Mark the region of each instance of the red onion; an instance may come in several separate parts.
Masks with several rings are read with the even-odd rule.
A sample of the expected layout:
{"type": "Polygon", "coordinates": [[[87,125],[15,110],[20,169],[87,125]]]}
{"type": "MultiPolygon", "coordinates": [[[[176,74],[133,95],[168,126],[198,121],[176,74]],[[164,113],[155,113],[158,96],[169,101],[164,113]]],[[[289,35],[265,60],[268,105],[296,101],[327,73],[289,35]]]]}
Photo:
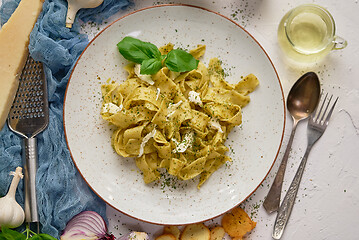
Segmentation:
{"type": "Polygon", "coordinates": [[[85,211],[80,213],[75,216],[68,222],[66,227],[63,233],[60,238],[62,240],[98,240],[96,239],[105,240],[115,240],[114,236],[107,233],[107,226],[105,222],[101,216],[97,213],[92,211],[85,211]]]}

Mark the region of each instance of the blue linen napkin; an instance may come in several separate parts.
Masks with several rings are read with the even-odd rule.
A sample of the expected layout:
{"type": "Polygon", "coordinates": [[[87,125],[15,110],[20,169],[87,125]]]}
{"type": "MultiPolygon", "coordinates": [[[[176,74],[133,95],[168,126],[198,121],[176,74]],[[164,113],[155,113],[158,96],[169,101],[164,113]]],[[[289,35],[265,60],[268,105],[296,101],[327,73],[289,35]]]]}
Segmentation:
{"type": "MultiPolygon", "coordinates": [[[[88,37],[84,34],[80,34],[80,24],[77,19],[79,18],[85,22],[89,21],[100,23],[118,11],[125,8],[130,4],[128,0],[105,0],[99,7],[92,9],[83,9],[79,11],[72,29],[65,28],[65,19],[67,11],[67,0],[45,0],[43,9],[31,34],[29,49],[31,56],[36,60],[43,62],[48,85],[48,94],[50,111],[49,118],[49,126],[44,132],[37,136],[38,142],[39,164],[37,175],[37,189],[40,221],[42,225],[42,232],[58,238],[68,221],[76,214],[85,210],[92,210],[97,212],[105,218],[105,203],[93,193],[78,173],[72,161],[65,141],[63,125],[63,103],[66,86],[73,67],[77,59],[88,43],[88,37]]],[[[8,172],[14,171],[17,166],[22,166],[21,157],[21,138],[16,135],[5,125],[0,132],[0,196],[5,195],[12,179],[8,172]]],[[[3,0],[0,10],[1,26],[7,21],[21,0],[3,0]]],[[[21,181],[16,197],[17,201],[23,206],[23,184],[21,181]]]]}

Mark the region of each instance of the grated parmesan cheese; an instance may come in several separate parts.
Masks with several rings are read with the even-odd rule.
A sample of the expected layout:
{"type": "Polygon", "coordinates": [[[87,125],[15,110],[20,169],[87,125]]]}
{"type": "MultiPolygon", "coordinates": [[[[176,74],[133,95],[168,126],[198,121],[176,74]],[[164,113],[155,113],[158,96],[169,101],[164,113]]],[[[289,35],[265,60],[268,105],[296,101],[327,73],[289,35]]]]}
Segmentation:
{"type": "Polygon", "coordinates": [[[211,128],[218,130],[218,132],[223,133],[223,131],[219,122],[217,119],[213,119],[213,117],[208,123],[211,128]]]}
{"type": "Polygon", "coordinates": [[[156,102],[158,100],[160,93],[160,88],[157,88],[156,93],[156,102]]]}
{"type": "Polygon", "coordinates": [[[144,152],[144,148],[146,144],[150,139],[154,137],[156,133],[156,129],[154,129],[143,138],[140,146],[139,153],[138,157],[141,157],[142,156],[144,152]]]}
{"type": "Polygon", "coordinates": [[[203,104],[200,97],[200,94],[194,91],[190,91],[188,95],[188,97],[189,101],[194,103],[200,106],[203,106],[203,104]]]}
{"type": "Polygon", "coordinates": [[[148,84],[152,85],[154,84],[154,80],[153,82],[151,75],[148,75],[140,74],[140,70],[141,66],[140,64],[135,64],[134,71],[135,73],[138,77],[139,78],[143,81],[148,83],[148,84]]]}
{"type": "Polygon", "coordinates": [[[111,103],[108,103],[104,104],[103,108],[102,109],[102,113],[108,113],[115,114],[120,111],[122,110],[123,106],[122,104],[119,106],[116,105],[110,102],[111,103]]]}
{"type": "Polygon", "coordinates": [[[180,101],[174,104],[171,104],[171,102],[168,108],[168,112],[169,112],[167,115],[167,119],[174,114],[176,110],[183,102],[181,99],[180,101]]]}
{"type": "Polygon", "coordinates": [[[173,150],[174,153],[182,153],[186,151],[189,147],[193,145],[194,137],[194,136],[193,132],[187,132],[184,137],[182,141],[180,142],[173,138],[171,140],[175,143],[176,147],[173,150]]]}

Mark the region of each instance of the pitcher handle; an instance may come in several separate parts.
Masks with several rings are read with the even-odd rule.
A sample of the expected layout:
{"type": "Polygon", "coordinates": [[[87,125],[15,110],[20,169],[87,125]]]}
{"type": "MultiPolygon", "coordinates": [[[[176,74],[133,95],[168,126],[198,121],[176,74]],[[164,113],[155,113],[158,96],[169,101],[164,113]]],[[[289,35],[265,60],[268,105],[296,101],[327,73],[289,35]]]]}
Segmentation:
{"type": "Polygon", "coordinates": [[[339,50],[345,48],[347,45],[348,44],[346,40],[341,37],[337,36],[335,36],[333,41],[334,43],[333,50],[339,50]]]}

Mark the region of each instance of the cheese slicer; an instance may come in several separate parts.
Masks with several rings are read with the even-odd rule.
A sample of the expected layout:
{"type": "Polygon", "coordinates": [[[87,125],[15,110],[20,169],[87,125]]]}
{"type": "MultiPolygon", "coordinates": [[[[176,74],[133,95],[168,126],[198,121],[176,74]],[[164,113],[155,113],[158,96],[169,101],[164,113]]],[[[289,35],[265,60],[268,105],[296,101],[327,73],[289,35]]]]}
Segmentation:
{"type": "Polygon", "coordinates": [[[47,127],[49,119],[49,114],[47,92],[47,86],[42,63],[36,61],[29,55],[26,62],[19,79],[19,87],[8,117],[8,124],[10,129],[23,138],[22,155],[24,170],[24,178],[25,183],[24,187],[25,201],[25,221],[28,223],[36,223],[39,227],[39,219],[36,192],[36,175],[38,163],[37,143],[36,136],[47,127]]]}

